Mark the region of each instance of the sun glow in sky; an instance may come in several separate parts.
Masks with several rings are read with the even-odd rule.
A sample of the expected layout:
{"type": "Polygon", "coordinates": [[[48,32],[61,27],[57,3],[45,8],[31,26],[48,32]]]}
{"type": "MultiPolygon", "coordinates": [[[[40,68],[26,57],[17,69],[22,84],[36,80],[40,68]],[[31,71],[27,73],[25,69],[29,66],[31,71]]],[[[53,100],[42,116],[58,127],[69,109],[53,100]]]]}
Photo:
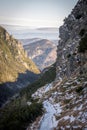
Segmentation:
{"type": "Polygon", "coordinates": [[[17,25],[25,26],[36,27],[58,27],[63,23],[63,19],[69,15],[72,9],[73,9],[76,4],[78,0],[0,0],[0,24],[4,24],[17,25]]]}

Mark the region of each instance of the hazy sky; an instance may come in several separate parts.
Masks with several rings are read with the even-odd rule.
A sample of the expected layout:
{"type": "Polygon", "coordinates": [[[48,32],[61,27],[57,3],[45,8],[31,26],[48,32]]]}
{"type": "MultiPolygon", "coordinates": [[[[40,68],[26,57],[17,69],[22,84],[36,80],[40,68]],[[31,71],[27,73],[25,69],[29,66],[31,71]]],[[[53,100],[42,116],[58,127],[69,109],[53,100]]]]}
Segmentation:
{"type": "Polygon", "coordinates": [[[0,0],[0,23],[3,24],[21,25],[25,26],[44,27],[57,27],[61,25],[63,21],[64,18],[68,16],[68,13],[69,15],[72,9],[73,9],[76,4],[78,0],[0,0]]]}

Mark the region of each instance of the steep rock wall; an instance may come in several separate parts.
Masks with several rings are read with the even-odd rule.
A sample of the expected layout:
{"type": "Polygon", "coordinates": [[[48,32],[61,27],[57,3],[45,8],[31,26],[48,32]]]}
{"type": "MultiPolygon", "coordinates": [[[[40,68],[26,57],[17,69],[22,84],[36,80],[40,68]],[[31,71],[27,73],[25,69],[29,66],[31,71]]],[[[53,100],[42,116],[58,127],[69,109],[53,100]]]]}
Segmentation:
{"type": "Polygon", "coordinates": [[[57,50],[57,56],[56,73],[57,73],[56,80],[60,80],[64,78],[64,77],[68,77],[69,78],[73,72],[79,68],[78,63],[80,60],[80,56],[78,52],[78,49],[79,43],[81,39],[81,35],[82,31],[85,33],[87,33],[87,0],[79,0],[77,4],[73,10],[72,11],[70,15],[66,18],[65,17],[64,23],[59,29],[59,38],[60,38],[58,43],[57,50]]]}

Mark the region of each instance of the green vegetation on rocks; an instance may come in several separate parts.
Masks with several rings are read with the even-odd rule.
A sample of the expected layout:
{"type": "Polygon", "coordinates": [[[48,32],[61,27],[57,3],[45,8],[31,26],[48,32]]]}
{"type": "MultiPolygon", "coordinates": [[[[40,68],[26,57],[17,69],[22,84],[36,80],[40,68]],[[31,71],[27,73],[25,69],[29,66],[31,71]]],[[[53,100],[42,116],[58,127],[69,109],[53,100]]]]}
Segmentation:
{"type": "Polygon", "coordinates": [[[85,29],[81,29],[80,33],[78,34],[82,37],[85,33],[85,29]]]}
{"type": "Polygon", "coordinates": [[[27,99],[31,99],[31,95],[39,88],[49,83],[50,83],[55,80],[56,74],[56,64],[53,64],[53,65],[49,67],[47,71],[43,73],[41,77],[36,81],[22,90],[20,93],[21,96],[25,95],[27,99]]]}
{"type": "Polygon", "coordinates": [[[85,52],[87,49],[87,34],[82,38],[81,39],[81,40],[79,44],[78,51],[81,53],[85,53],[85,52]]]}
{"type": "Polygon", "coordinates": [[[29,124],[33,122],[39,115],[42,115],[43,111],[42,107],[43,109],[42,103],[34,103],[29,106],[28,105],[22,106],[14,106],[14,108],[12,108],[9,106],[8,108],[4,108],[4,109],[0,111],[1,115],[0,113],[0,130],[25,130],[29,124]]]}
{"type": "Polygon", "coordinates": [[[55,78],[56,74],[56,64],[55,64],[45,70],[39,79],[32,84],[28,86],[29,87],[23,89],[20,93],[20,95],[16,98],[10,101],[11,102],[7,104],[4,108],[0,109],[0,129],[3,130],[7,129],[10,130],[25,130],[29,124],[36,120],[37,117],[42,115],[43,113],[43,107],[42,103],[37,100],[32,99],[31,96],[37,89],[43,86],[48,83],[52,82],[55,78]],[[28,106],[28,101],[31,104],[29,105],[28,106]]]}

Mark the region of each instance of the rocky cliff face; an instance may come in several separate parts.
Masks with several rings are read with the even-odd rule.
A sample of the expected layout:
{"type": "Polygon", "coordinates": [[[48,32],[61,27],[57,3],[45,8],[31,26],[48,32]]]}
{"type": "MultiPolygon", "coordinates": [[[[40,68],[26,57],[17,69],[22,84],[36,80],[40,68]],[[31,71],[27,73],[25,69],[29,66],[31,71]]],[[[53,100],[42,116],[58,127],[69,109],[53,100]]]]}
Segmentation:
{"type": "Polygon", "coordinates": [[[12,37],[8,33],[4,28],[0,27],[0,94],[1,98],[0,99],[3,97],[6,97],[6,94],[8,95],[10,95],[6,93],[9,93],[13,90],[16,90],[23,87],[32,82],[37,78],[37,76],[40,72],[33,62],[33,61],[28,58],[25,51],[24,50],[20,42],[12,37]],[[10,88],[9,92],[5,91],[9,89],[10,88]],[[3,92],[4,94],[5,96],[3,96],[3,92]]]}
{"type": "Polygon", "coordinates": [[[84,36],[87,32],[87,1],[85,0],[79,0],[77,4],[73,10],[72,11],[70,15],[66,18],[65,18],[63,26],[60,27],[59,32],[59,36],[60,38],[57,51],[57,64],[56,68],[57,74],[56,79],[59,80],[63,79],[63,77],[70,77],[72,73],[79,69],[78,64],[78,63],[80,60],[80,55],[78,53],[78,49],[79,43],[81,39],[82,35],[81,35],[83,32],[83,38],[84,36]]]}
{"type": "Polygon", "coordinates": [[[17,77],[18,79],[18,74],[21,73],[25,73],[26,71],[30,71],[30,72],[38,74],[39,72],[38,68],[35,65],[27,56],[27,55],[22,46],[21,43],[8,34],[8,32],[1,27],[0,28],[0,63],[1,61],[0,66],[0,81],[1,83],[10,82],[16,81],[17,77]]]}

